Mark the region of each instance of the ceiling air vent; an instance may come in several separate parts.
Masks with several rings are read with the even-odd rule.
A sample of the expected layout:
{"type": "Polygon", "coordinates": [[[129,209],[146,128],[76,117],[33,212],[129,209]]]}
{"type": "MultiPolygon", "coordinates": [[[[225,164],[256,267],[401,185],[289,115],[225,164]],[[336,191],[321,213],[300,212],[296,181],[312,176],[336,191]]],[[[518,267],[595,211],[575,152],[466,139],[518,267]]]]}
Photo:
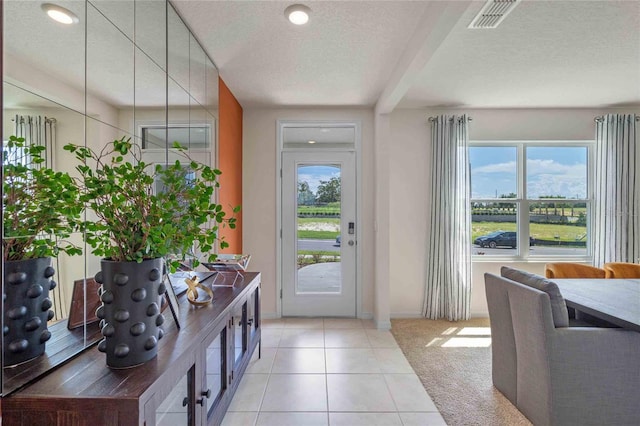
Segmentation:
{"type": "Polygon", "coordinates": [[[504,19],[516,6],[521,0],[489,0],[475,17],[469,25],[468,28],[473,29],[492,29],[497,27],[504,19]]]}

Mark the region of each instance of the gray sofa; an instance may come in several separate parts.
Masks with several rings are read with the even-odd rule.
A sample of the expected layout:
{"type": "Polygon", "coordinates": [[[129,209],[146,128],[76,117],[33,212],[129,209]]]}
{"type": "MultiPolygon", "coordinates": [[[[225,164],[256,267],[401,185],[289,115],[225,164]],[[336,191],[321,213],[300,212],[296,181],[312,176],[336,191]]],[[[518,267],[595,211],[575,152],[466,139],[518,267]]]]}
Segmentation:
{"type": "Polygon", "coordinates": [[[566,317],[566,307],[555,284],[539,276],[506,268],[501,273],[527,283],[525,284],[491,274],[485,274],[485,286],[492,331],[492,376],[494,385],[535,425],[640,425],[640,333],[621,329],[558,326],[554,319],[562,323],[566,317]]]}

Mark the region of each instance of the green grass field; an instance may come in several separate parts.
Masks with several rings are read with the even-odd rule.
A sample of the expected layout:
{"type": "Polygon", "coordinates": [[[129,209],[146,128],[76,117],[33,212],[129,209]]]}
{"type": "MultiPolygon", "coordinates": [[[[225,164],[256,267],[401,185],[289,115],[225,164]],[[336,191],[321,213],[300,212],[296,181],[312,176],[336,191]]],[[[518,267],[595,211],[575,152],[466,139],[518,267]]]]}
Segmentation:
{"type": "Polygon", "coordinates": [[[339,248],[336,248],[336,251],[332,251],[304,250],[298,250],[297,255],[300,256],[323,256],[334,257],[338,259],[339,260],[340,259],[340,255],[339,248]]]}
{"type": "Polygon", "coordinates": [[[334,240],[339,234],[339,232],[325,231],[298,230],[298,239],[317,239],[334,240]]]}
{"type": "Polygon", "coordinates": [[[298,206],[298,214],[331,214],[340,215],[340,203],[330,203],[324,206],[298,206]]]}
{"type": "MultiPolygon", "coordinates": [[[[560,224],[548,224],[532,223],[530,226],[530,234],[533,238],[552,241],[583,241],[586,230],[586,226],[579,226],[560,224]]],[[[298,230],[298,239],[319,239],[334,240],[341,232],[335,231],[322,230],[322,228],[339,226],[341,220],[337,218],[298,218],[298,225],[307,229],[298,230]],[[309,229],[314,227],[321,228],[316,230],[309,229]]],[[[516,223],[510,222],[472,222],[472,241],[478,237],[498,230],[507,231],[516,231],[516,223]]]]}
{"type": "MultiPolygon", "coordinates": [[[[552,215],[561,215],[571,217],[577,217],[581,213],[586,214],[586,207],[574,207],[573,210],[569,207],[561,208],[562,207],[555,208],[551,207],[547,208],[541,208],[535,207],[529,211],[530,213],[536,215],[543,215],[547,214],[552,215]]],[[[472,208],[472,214],[516,214],[516,210],[513,208],[472,208]]]]}
{"type": "Polygon", "coordinates": [[[334,240],[339,235],[340,219],[338,218],[298,218],[298,239],[321,239],[334,240]]]}
{"type": "MultiPolygon", "coordinates": [[[[553,241],[575,241],[580,240],[586,233],[586,226],[579,226],[556,224],[548,224],[532,223],[530,226],[530,236],[537,239],[553,241]]],[[[516,231],[516,224],[505,222],[472,222],[472,241],[478,237],[498,230],[507,231],[516,231]]]]}
{"type": "Polygon", "coordinates": [[[298,224],[301,225],[316,224],[314,223],[328,224],[339,225],[340,223],[340,218],[316,218],[310,217],[312,218],[298,218],[298,224]]]}

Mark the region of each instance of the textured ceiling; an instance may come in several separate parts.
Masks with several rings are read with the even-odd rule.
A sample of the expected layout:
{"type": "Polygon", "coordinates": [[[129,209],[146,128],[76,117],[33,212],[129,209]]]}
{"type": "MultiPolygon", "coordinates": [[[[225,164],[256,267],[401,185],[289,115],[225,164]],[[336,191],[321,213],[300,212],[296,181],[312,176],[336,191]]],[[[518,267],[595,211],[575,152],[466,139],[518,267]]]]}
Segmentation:
{"type": "Polygon", "coordinates": [[[424,1],[304,1],[312,10],[310,24],[300,27],[290,24],[284,16],[284,9],[296,1],[203,1],[179,0],[172,2],[221,71],[221,76],[243,106],[284,105],[372,105],[376,102],[405,46],[415,30],[426,6],[424,1]]]}
{"type": "MultiPolygon", "coordinates": [[[[235,1],[171,0],[219,69],[222,77],[244,107],[279,106],[373,106],[383,100],[388,111],[396,107],[417,108],[435,106],[493,108],[546,107],[590,107],[640,105],[640,0],[566,1],[523,0],[496,30],[472,30],[465,28],[486,2],[462,0],[438,1],[303,1],[312,9],[311,22],[302,28],[292,25],[284,18],[284,9],[296,1],[235,1]]],[[[84,0],[55,0],[88,20],[86,84],[88,92],[117,107],[133,105],[132,82],[134,64],[141,77],[136,79],[135,104],[151,106],[164,103],[164,94],[152,89],[163,86],[164,49],[153,47],[166,36],[155,23],[164,20],[164,16],[156,16],[158,1],[138,0],[137,9],[124,10],[120,0],[92,0],[85,13],[84,0]],[[136,40],[150,56],[139,55],[133,65],[129,39],[136,32],[136,40]],[[109,25],[107,19],[119,26],[119,32],[109,25]],[[134,29],[134,11],[139,18],[134,29]]],[[[42,13],[39,1],[5,0],[5,36],[5,52],[71,85],[84,86],[84,22],[63,30],[42,13]]],[[[171,55],[188,54],[189,49],[171,44],[171,55]]]]}
{"type": "MultiPolygon", "coordinates": [[[[401,81],[408,87],[398,107],[454,106],[477,107],[589,107],[640,104],[640,1],[558,1],[523,0],[496,30],[471,30],[466,27],[485,2],[473,1],[437,48],[435,52],[410,81],[401,81]]],[[[373,106],[389,83],[389,78],[412,39],[428,19],[426,15],[427,1],[305,1],[312,10],[310,25],[296,28],[283,17],[284,8],[294,2],[264,1],[217,1],[173,0],[172,2],[218,66],[222,77],[244,107],[281,105],[360,105],[373,106]]]]}
{"type": "Polygon", "coordinates": [[[522,1],[496,30],[468,30],[465,25],[474,17],[470,14],[461,20],[441,48],[423,70],[400,104],[401,107],[445,106],[494,107],[580,107],[640,104],[640,1],[522,1]]]}

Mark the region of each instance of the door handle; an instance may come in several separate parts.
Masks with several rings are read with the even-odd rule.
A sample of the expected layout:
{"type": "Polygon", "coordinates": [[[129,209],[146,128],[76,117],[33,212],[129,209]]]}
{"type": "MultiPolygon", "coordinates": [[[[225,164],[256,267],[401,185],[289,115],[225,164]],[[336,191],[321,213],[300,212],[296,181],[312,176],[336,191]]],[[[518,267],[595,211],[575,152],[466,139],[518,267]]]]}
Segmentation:
{"type": "Polygon", "coordinates": [[[348,243],[349,246],[353,246],[355,244],[354,240],[349,240],[348,243]]]}

